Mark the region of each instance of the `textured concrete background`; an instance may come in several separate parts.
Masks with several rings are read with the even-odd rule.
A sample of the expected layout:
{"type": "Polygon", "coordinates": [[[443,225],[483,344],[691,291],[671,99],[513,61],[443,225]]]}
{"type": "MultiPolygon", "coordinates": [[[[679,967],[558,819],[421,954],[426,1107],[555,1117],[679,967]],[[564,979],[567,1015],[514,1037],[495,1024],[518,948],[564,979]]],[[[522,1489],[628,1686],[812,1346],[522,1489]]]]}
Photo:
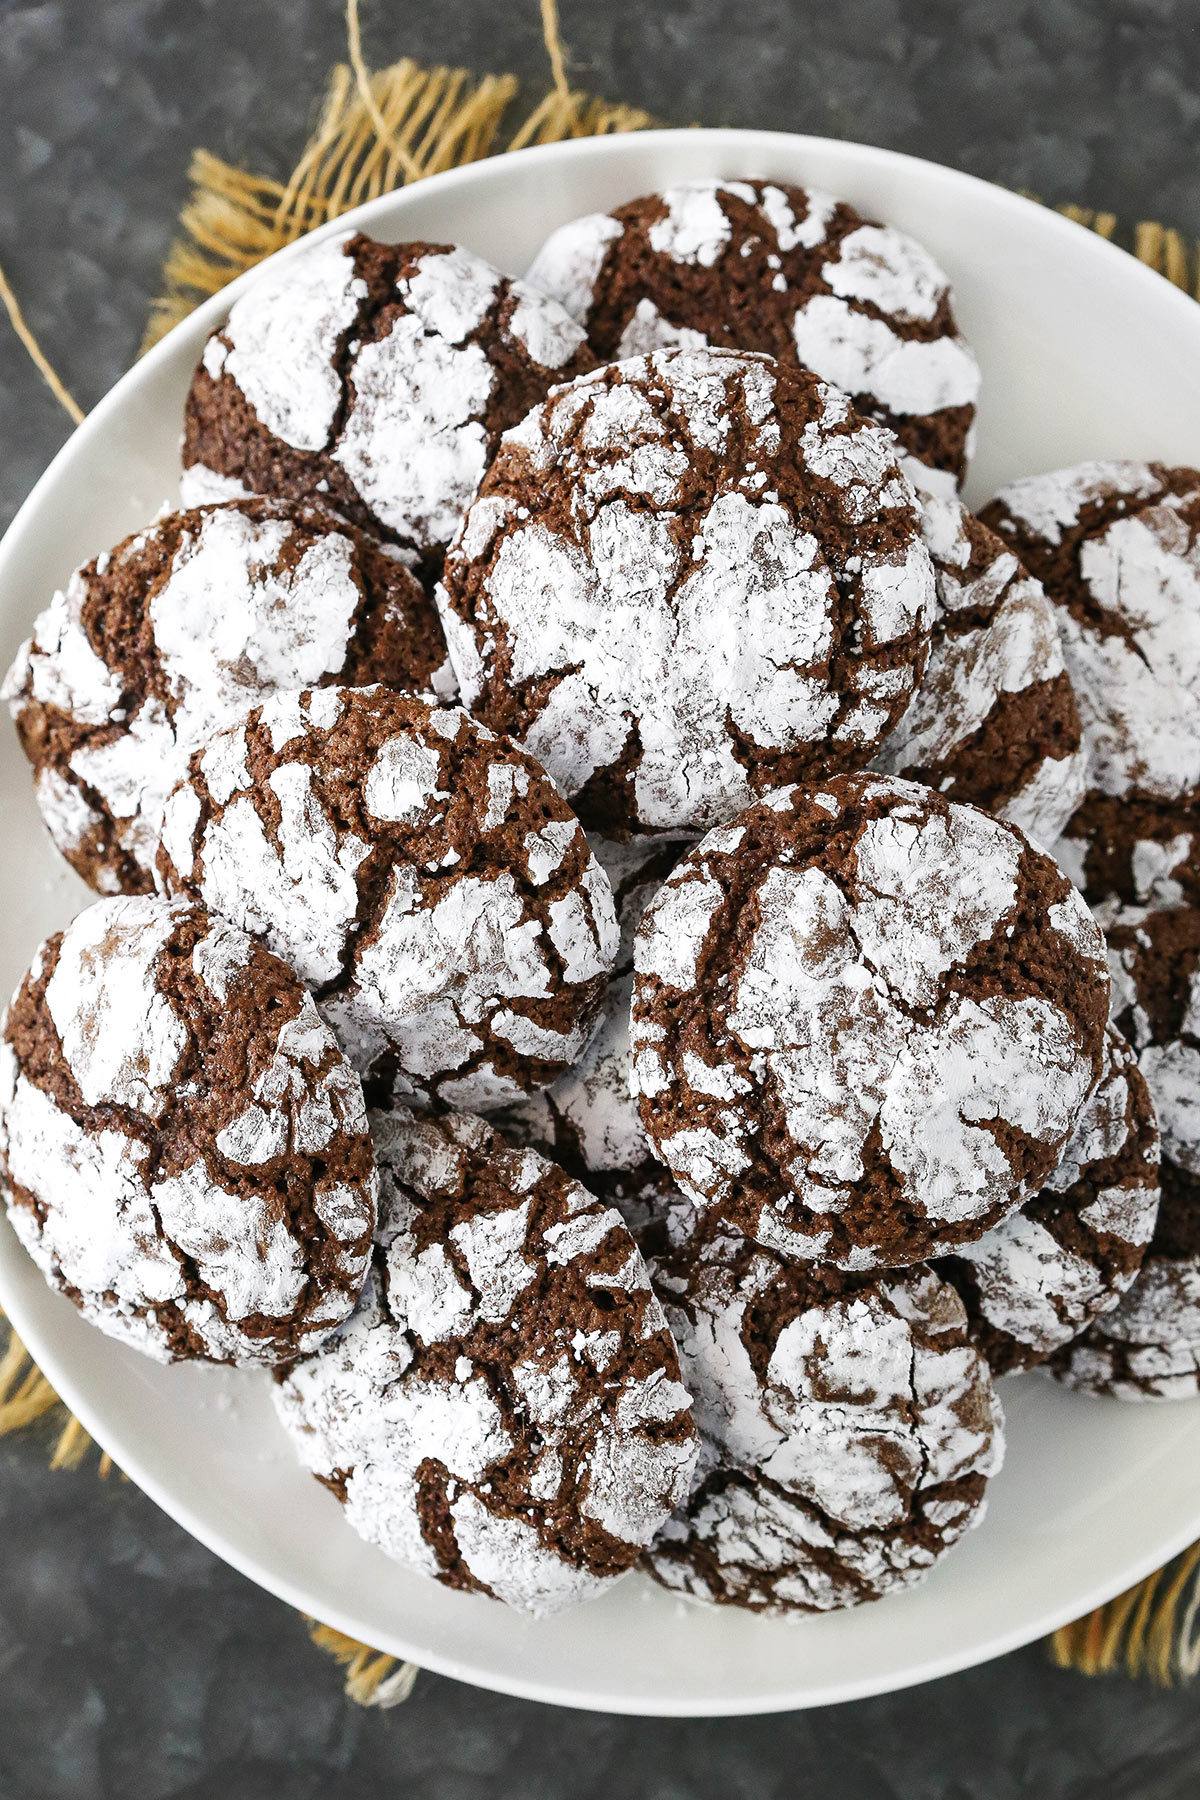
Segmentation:
{"type": "MultiPolygon", "coordinates": [[[[301,1621],[192,1543],[129,1484],[45,1471],[46,1442],[35,1433],[0,1444],[0,1800],[356,1800],[395,1793],[411,1800],[701,1800],[826,1800],[1017,1800],[1176,1800],[1200,1781],[1200,1691],[1165,1695],[1118,1682],[1091,1683],[1048,1669],[1036,1649],[926,1688],[827,1712],[739,1722],[637,1722],[536,1708],[423,1675],[411,1702],[389,1715],[366,1714],[344,1702],[336,1670],[308,1644],[301,1621]]],[[[847,136],[916,152],[1042,195],[1165,220],[1200,236],[1200,7],[1197,0],[738,0],[562,0],[564,31],[579,84],[638,103],[669,123],[752,124],[847,136]]],[[[133,358],[184,189],[188,153],[199,143],[252,166],[284,174],[303,141],[328,67],[342,51],[339,0],[0,0],[0,257],[47,352],[84,406],[95,402],[133,358]]],[[[363,0],[368,56],[378,64],[402,54],[520,72],[534,93],[545,78],[536,0],[363,0]]],[[[9,518],[68,430],[63,415],[0,323],[0,526],[9,518]]]]}

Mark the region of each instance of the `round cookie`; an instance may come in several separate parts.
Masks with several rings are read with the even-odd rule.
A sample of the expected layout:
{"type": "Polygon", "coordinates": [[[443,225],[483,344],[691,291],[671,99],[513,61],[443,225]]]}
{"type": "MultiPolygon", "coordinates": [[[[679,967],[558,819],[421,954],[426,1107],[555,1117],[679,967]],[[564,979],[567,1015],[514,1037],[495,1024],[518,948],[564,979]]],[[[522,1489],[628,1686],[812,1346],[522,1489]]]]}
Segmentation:
{"type": "Polygon", "coordinates": [[[1057,866],[1010,825],[896,778],[860,774],[776,793],[708,836],[681,862],[648,908],[636,939],[631,1039],[642,1120],[653,1149],[701,1211],[785,1253],[857,1269],[906,1264],[981,1236],[1046,1180],[1101,1074],[1109,984],[1100,929],[1057,866]]]}
{"type": "Polygon", "coordinates": [[[819,191],[763,181],[699,179],[569,223],[546,240],[526,279],[558,299],[584,327],[602,361],[674,346],[716,345],[765,352],[812,370],[850,394],[859,410],[893,429],[907,453],[922,466],[922,478],[951,493],[965,473],[980,377],[975,357],[956,329],[946,276],[921,245],[893,228],[865,221],[851,206],[819,191]]]}
{"type": "Polygon", "coordinates": [[[955,1291],[922,1265],[872,1279],[776,1256],[734,1236],[715,1236],[701,1247],[650,1265],[677,1344],[702,1441],[697,1484],[687,1504],[661,1530],[645,1560],[660,1582],[693,1598],[766,1610],[824,1611],[856,1604],[916,1582],[982,1513],[985,1485],[1002,1457],[1001,1415],[986,1363],[967,1335],[965,1314],[955,1291]]]}
{"type": "Polygon", "coordinates": [[[336,680],[455,692],[435,611],[413,575],[369,538],[311,505],[256,499],[169,515],[77,570],[38,619],[2,687],[34,771],[37,799],[50,837],[79,874],[100,892],[150,892],[163,804],[197,746],[272,690],[336,680]]]}
{"type": "Polygon", "coordinates": [[[877,770],[921,781],[953,800],[971,803],[1012,822],[1040,843],[1053,844],[1084,796],[1085,762],[1080,722],[1052,608],[1038,582],[1027,574],[1010,550],[955,498],[923,497],[922,530],[935,572],[938,604],[927,667],[915,698],[871,766],[877,770]]]}
{"type": "Polygon", "coordinates": [[[781,783],[865,764],[903,713],[924,667],[934,603],[933,575],[913,488],[899,471],[891,438],[853,413],[845,397],[805,372],[728,351],[669,351],[600,369],[558,390],[504,439],[446,565],[437,600],[465,705],[538,755],[588,827],[608,835],[697,831],[724,820],[756,794],[781,783]]]}
{"type": "Polygon", "coordinates": [[[1200,894],[1200,861],[1193,846],[1200,771],[1200,472],[1153,463],[1117,461],[1088,463],[1015,482],[1000,492],[982,515],[1042,583],[1056,609],[1066,662],[1075,690],[1089,756],[1088,793],[1061,846],[1062,860],[1091,901],[1165,905],[1200,894]]]}
{"type": "Polygon", "coordinates": [[[1136,1279],[1154,1230],[1159,1207],[1159,1137],[1154,1107],[1131,1045],[1110,1025],[1107,1036],[1105,1074],[1083,1112],[1060,1163],[1038,1195],[979,1240],[934,1263],[937,1272],[956,1286],[967,1310],[972,1335],[996,1376],[1032,1367],[1081,1334],[1093,1319],[1111,1310],[1136,1279]]]}
{"type": "Polygon", "coordinates": [[[619,940],[611,892],[573,814],[533,758],[454,708],[378,687],[277,693],[194,756],[188,778],[166,804],[158,869],[167,890],[188,894],[265,939],[315,991],[320,1009],[373,1091],[458,1107],[486,1108],[550,1082],[581,1053],[601,1004],[619,940]]]}
{"type": "Polygon", "coordinates": [[[519,421],[552,385],[595,365],[580,329],[556,303],[462,248],[420,242],[386,246],[358,233],[324,238],[268,267],[233,304],[227,322],[210,337],[188,395],[183,448],[183,499],[227,498],[233,489],[324,499],[343,515],[435,567],[468,506],[502,431],[519,421]]]}
{"type": "Polygon", "coordinates": [[[481,1592],[541,1616],[602,1592],[628,1568],[687,1490],[698,1443],[675,1348],[641,1258],[618,1216],[536,1152],[509,1147],[476,1117],[419,1118],[399,1109],[371,1117],[381,1176],[380,1224],[370,1276],[356,1315],[325,1350],[293,1367],[277,1392],[280,1413],[307,1466],[338,1495],[355,1530],[391,1556],[453,1587],[481,1592]]]}
{"type": "Polygon", "coordinates": [[[91,1324],[161,1361],[199,1359],[238,1364],[277,1364],[315,1346],[353,1312],[367,1268],[376,1216],[376,1173],[360,1083],[296,976],[244,932],[183,902],[140,896],[100,900],[42,946],[10,1006],[0,1041],[0,1177],[16,1234],[52,1286],[67,1294],[91,1324]]]}
{"type": "Polygon", "coordinates": [[[1161,1136],[1161,1201],[1156,1226],[1139,1276],[1121,1302],[1051,1361],[1051,1372],[1073,1387],[1130,1400],[1183,1398],[1200,1392],[1200,975],[1200,912],[1185,907],[1153,913],[1134,910],[1108,926],[1109,957],[1113,980],[1112,1018],[1134,1047],[1156,1109],[1161,1136]]]}

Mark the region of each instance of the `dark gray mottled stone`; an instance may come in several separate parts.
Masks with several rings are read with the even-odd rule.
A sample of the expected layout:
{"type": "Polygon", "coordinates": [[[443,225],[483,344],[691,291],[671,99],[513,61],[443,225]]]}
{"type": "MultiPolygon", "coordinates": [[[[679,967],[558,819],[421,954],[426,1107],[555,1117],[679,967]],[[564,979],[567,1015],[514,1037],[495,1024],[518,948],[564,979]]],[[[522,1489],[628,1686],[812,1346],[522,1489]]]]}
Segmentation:
{"type": "MultiPolygon", "coordinates": [[[[46,1471],[46,1440],[34,1432],[0,1447],[0,1800],[360,1800],[393,1792],[421,1800],[675,1800],[776,1800],[967,1800],[1169,1800],[1194,1793],[1200,1774],[1198,1697],[1056,1673],[1036,1648],[927,1688],[821,1713],[743,1721],[635,1722],[538,1708],[423,1676],[410,1703],[389,1715],[366,1714],[343,1701],[337,1671],[309,1645],[301,1621],[197,1547],[127,1483],[46,1471]]],[[[755,0],[562,1],[575,79],[675,122],[754,124],[851,136],[934,157],[1003,182],[1200,232],[1200,41],[1195,0],[755,0]]],[[[82,403],[92,405],[134,356],[197,144],[282,174],[311,124],[325,72],[343,48],[339,0],[0,0],[0,256],[46,349],[82,403]]],[[[392,1],[365,9],[368,54],[378,63],[400,54],[520,72],[534,92],[545,76],[535,0],[392,1]]],[[[66,433],[66,422],[19,348],[0,325],[0,524],[7,520],[66,433]]]]}

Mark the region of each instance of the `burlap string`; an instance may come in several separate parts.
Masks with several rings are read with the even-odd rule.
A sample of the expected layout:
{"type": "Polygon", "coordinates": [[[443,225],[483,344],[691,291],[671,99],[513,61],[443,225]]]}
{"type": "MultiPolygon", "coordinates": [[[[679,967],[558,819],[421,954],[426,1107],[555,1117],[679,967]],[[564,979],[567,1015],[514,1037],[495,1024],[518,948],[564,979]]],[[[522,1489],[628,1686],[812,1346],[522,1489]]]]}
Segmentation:
{"type": "MultiPolygon", "coordinates": [[[[346,0],[348,64],[338,64],[329,79],[316,128],[286,182],[247,172],[200,148],[191,159],[191,193],[164,268],[164,293],[152,303],[143,348],[147,348],[203,300],[274,251],[360,203],[429,175],[523,146],[646,128],[656,122],[646,112],[571,89],[555,0],[539,0],[552,80],[550,90],[522,117],[517,106],[519,83],[514,74],[475,76],[462,69],[426,68],[407,58],[372,73],[363,57],[357,0],[346,0]]],[[[1200,1547],[1199,1543],[1144,1581],[1046,1641],[1051,1660],[1089,1675],[1119,1671],[1171,1687],[1200,1673],[1200,1547]]],[[[92,1444],[11,1331],[0,1364],[0,1437],[53,1415],[52,1469],[79,1467],[92,1444]]],[[[1115,214],[1066,203],[1056,210],[1104,237],[1125,243],[1140,260],[1200,299],[1200,244],[1157,222],[1141,222],[1125,238],[1115,214]]],[[[346,1670],[345,1693],[360,1705],[388,1707],[407,1699],[419,1670],[309,1619],[311,1638],[346,1670]]],[[[37,343],[0,268],[0,295],[15,331],[54,394],[77,424],[84,416],[37,343]]],[[[102,1477],[113,1469],[105,1454],[96,1463],[102,1477]]]]}

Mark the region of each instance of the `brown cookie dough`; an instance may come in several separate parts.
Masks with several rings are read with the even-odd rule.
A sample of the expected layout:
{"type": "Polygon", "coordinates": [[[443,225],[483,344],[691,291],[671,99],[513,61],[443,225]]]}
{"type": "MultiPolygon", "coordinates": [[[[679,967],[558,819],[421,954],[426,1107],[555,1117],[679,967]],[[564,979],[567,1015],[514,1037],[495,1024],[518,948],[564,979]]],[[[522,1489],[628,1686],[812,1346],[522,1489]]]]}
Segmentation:
{"type": "Polygon", "coordinates": [[[875,769],[926,783],[952,800],[972,803],[1017,825],[1038,843],[1053,844],[1084,796],[1085,762],[1080,722],[1052,608],[1038,582],[1027,574],[1011,551],[956,499],[923,497],[922,531],[935,571],[938,604],[927,667],[914,700],[872,764],[875,769]]]}
{"type": "Polygon", "coordinates": [[[598,1594],[625,1572],[687,1490],[698,1444],[674,1345],[641,1258],[619,1217],[534,1151],[509,1148],[478,1118],[420,1119],[400,1108],[371,1118],[381,1173],[380,1223],[370,1275],[357,1313],[325,1351],[294,1366],[278,1391],[280,1413],[308,1467],[337,1494],[355,1531],[400,1561],[453,1587],[483,1592],[524,1611],[543,1615],[598,1594]]]}
{"type": "Polygon", "coordinates": [[[1002,1457],[1001,1415],[986,1363],[970,1342],[959,1297],[924,1265],[872,1279],[776,1256],[737,1237],[716,1236],[699,1248],[650,1264],[677,1345],[702,1439],[697,1485],[688,1502],[661,1530],[645,1560],[659,1581],[693,1598],[771,1611],[823,1611],[853,1605],[919,1581],[952,1543],[981,1516],[986,1481],[1002,1457]]]}
{"type": "Polygon", "coordinates": [[[449,556],[437,600],[464,702],[494,729],[506,731],[538,755],[590,828],[611,835],[697,831],[720,822],[766,788],[866,763],[904,712],[924,668],[935,596],[915,492],[898,470],[893,439],[855,414],[844,396],[802,370],[786,370],[767,358],[704,350],[665,352],[601,369],[557,390],[505,439],[449,556]]]}
{"type": "Polygon", "coordinates": [[[453,696],[454,684],[435,611],[413,574],[372,540],[313,505],[256,499],[169,515],[78,569],[38,619],[2,687],[33,770],[39,807],[52,840],[82,877],[101,892],[151,890],[163,802],[185,773],[190,752],[272,690],[339,680],[355,686],[376,681],[453,696]]]}
{"type": "Polygon", "coordinates": [[[189,779],[166,804],[158,869],[168,890],[188,894],[265,939],[315,991],[321,1010],[373,1092],[485,1109],[551,1081],[580,1055],[601,1004],[619,941],[611,891],[573,814],[533,758],[453,708],[376,687],[365,689],[328,688],[276,694],[193,756],[189,779]]]}
{"type": "Polygon", "coordinates": [[[981,1236],[1047,1179],[1101,1074],[1109,986],[1101,931],[1052,859],[1031,847],[1016,828],[897,778],[860,774],[778,792],[702,840],[673,873],[647,910],[637,936],[631,1039],[642,1120],[653,1149],[700,1210],[785,1253],[857,1269],[906,1264],[981,1236]]]}
{"type": "Polygon", "coordinates": [[[1136,910],[1108,925],[1113,1020],[1132,1043],[1156,1109],[1161,1136],[1161,1201],[1157,1222],[1140,1274],[1121,1302],[1053,1360],[1051,1372],[1075,1388],[1131,1400],[1184,1398],[1200,1392],[1200,912],[1187,907],[1149,914],[1136,910]]]}
{"type": "Polygon", "coordinates": [[[185,903],[140,896],[100,900],[42,946],[10,1007],[0,1043],[0,1174],[13,1227],[43,1274],[103,1331],[162,1361],[197,1358],[236,1364],[280,1363],[317,1344],[352,1313],[366,1272],[375,1220],[376,1175],[360,1083],[293,972],[244,932],[185,903]]]}
{"type": "Polygon", "coordinates": [[[892,428],[924,477],[950,493],[965,474],[979,383],[978,364],[955,325],[946,276],[921,245],[893,228],[865,221],[851,206],[819,191],[759,180],[700,179],[568,223],[546,240],[526,278],[559,300],[583,326],[602,361],[678,345],[714,345],[765,352],[811,370],[849,393],[860,411],[892,428]]]}
{"type": "Polygon", "coordinates": [[[1086,1106],[1060,1163],[1038,1195],[976,1242],[933,1264],[939,1274],[953,1283],[965,1303],[972,1335],[996,1376],[1032,1367],[1081,1334],[1092,1320],[1110,1311],[1135,1281],[1154,1230],[1159,1207],[1159,1137],[1154,1107],[1131,1047],[1113,1026],[1108,1027],[1105,1076],[1086,1106]]]}
{"type": "Polygon", "coordinates": [[[1200,847],[1195,836],[1200,770],[1200,471],[1151,463],[1118,461],[1088,463],[1015,482],[1000,492],[982,515],[1042,583],[1056,609],[1066,662],[1075,689],[1089,758],[1088,793],[1056,852],[1093,905],[1111,900],[1159,907],[1200,896],[1200,847]]]}
{"type": "Polygon", "coordinates": [[[227,321],[209,340],[188,397],[183,451],[185,504],[247,490],[296,498],[321,497],[346,517],[435,567],[472,498],[501,432],[521,419],[552,385],[595,365],[580,329],[556,303],[461,248],[422,242],[386,246],[358,233],[322,239],[270,265],[234,303],[227,321]]]}

